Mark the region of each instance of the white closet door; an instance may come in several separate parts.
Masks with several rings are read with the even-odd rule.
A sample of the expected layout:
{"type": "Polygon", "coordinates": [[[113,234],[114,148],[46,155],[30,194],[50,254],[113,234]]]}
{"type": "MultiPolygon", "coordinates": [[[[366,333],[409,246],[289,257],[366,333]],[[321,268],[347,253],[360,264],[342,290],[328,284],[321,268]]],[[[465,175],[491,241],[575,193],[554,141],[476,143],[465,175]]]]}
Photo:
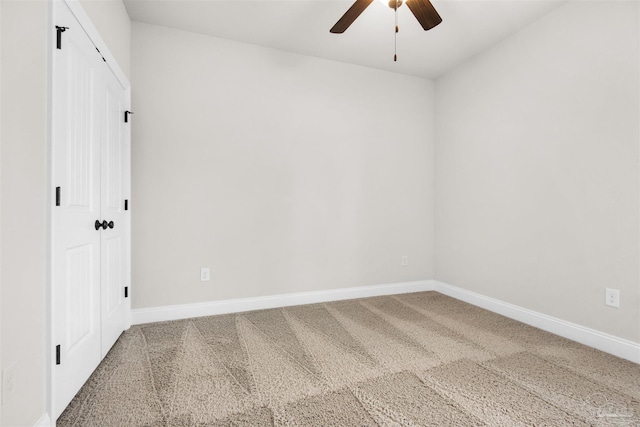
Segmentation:
{"type": "Polygon", "coordinates": [[[52,171],[54,186],[60,188],[60,199],[52,211],[52,332],[55,345],[59,347],[59,358],[53,370],[54,418],[60,415],[128,325],[129,304],[125,296],[125,286],[129,286],[129,219],[123,203],[129,192],[130,127],[124,121],[124,112],[129,101],[129,91],[121,85],[65,2],[54,2],[54,24],[65,28],[61,35],[61,50],[54,47],[53,60],[52,171]]]}
{"type": "Polygon", "coordinates": [[[53,171],[54,185],[60,188],[60,205],[53,208],[52,236],[53,240],[52,293],[54,329],[54,342],[58,344],[61,363],[54,367],[55,399],[54,416],[58,416],[85,382],[101,360],[100,276],[101,272],[101,231],[96,230],[94,224],[101,214],[100,171],[101,108],[103,104],[101,88],[105,64],[88,37],[65,5],[61,3],[57,9],[56,25],[68,27],[64,34],[64,49],[54,49],[53,82],[53,171]]]}
{"type": "Polygon", "coordinates": [[[104,113],[101,152],[101,197],[102,203],[101,216],[110,226],[102,232],[101,251],[101,273],[102,351],[103,358],[126,327],[127,317],[127,307],[124,293],[128,278],[126,271],[128,267],[125,262],[127,250],[127,235],[128,227],[125,220],[124,202],[125,196],[126,174],[125,155],[128,126],[124,122],[124,113],[127,93],[117,80],[111,72],[105,73],[104,100],[104,113]]]}

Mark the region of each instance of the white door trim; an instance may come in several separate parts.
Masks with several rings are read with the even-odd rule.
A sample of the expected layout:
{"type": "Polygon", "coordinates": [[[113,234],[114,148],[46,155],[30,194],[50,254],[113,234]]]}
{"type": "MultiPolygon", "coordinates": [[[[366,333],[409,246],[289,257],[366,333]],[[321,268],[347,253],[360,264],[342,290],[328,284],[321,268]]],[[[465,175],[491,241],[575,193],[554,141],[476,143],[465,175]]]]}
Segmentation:
{"type": "Polygon", "coordinates": [[[130,88],[130,82],[124,73],[106,44],[82,7],[79,0],[56,0],[59,1],[64,1],[76,18],[80,23],[84,30],[105,59],[107,64],[111,69],[114,74],[124,88],[130,88]]]}

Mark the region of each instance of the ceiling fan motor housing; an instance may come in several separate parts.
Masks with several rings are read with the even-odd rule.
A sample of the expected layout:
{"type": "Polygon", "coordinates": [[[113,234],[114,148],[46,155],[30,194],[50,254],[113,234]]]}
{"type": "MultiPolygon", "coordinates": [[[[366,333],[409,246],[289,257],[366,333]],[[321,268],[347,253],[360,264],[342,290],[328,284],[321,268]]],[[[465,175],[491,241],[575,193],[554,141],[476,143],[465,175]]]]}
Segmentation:
{"type": "MultiPolygon", "coordinates": [[[[429,0],[381,0],[384,4],[388,4],[390,8],[395,10],[403,4],[406,3],[408,7],[425,31],[429,30],[442,22],[442,19],[429,0]]],[[[356,0],[353,4],[330,30],[331,33],[343,33],[374,0],[356,0]]]]}

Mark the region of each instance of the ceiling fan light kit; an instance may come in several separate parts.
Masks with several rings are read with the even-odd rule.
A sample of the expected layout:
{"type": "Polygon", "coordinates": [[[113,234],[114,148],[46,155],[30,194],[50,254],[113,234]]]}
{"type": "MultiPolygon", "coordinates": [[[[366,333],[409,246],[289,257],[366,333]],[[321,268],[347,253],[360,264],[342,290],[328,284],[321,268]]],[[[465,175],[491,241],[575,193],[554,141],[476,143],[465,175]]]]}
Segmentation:
{"type": "Polygon", "coordinates": [[[397,9],[398,8],[403,4],[403,0],[379,0],[382,4],[389,7],[393,9],[397,9]]]}
{"type": "MultiPolygon", "coordinates": [[[[397,11],[399,7],[406,3],[408,7],[416,18],[425,31],[429,30],[442,22],[442,19],[429,0],[380,0],[382,3],[387,5],[395,11],[396,15],[396,23],[395,30],[396,38],[398,33],[397,16],[397,11]]],[[[353,4],[330,30],[331,33],[340,34],[344,32],[374,0],[356,0],[353,4]]],[[[397,61],[397,55],[394,53],[394,61],[397,61]]]]}

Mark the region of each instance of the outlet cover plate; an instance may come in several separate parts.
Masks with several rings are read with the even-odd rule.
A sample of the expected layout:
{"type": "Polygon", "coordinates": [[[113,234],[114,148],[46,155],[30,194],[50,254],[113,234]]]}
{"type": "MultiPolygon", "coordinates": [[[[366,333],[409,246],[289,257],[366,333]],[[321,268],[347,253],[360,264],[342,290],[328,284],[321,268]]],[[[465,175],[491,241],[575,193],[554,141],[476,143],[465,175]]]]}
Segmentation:
{"type": "Polygon", "coordinates": [[[606,288],[605,297],[605,304],[612,307],[619,308],[620,306],[620,294],[619,290],[608,288],[606,288]]]}
{"type": "Polygon", "coordinates": [[[16,379],[17,363],[15,363],[3,370],[2,375],[2,396],[3,404],[10,400],[15,391],[16,379]]]}

